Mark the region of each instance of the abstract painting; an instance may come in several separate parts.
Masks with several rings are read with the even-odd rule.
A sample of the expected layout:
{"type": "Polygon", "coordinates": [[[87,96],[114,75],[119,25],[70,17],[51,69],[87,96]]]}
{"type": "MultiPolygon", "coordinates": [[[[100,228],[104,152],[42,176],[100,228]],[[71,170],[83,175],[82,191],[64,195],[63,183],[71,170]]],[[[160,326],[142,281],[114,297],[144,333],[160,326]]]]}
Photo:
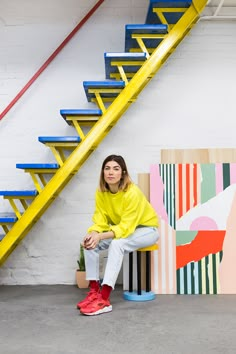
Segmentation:
{"type": "Polygon", "coordinates": [[[160,164],[152,165],[150,171],[150,200],[160,218],[160,231],[159,250],[153,254],[152,264],[153,270],[152,289],[159,294],[236,294],[236,279],[234,273],[236,265],[236,163],[174,163],[172,164],[160,164]]]}

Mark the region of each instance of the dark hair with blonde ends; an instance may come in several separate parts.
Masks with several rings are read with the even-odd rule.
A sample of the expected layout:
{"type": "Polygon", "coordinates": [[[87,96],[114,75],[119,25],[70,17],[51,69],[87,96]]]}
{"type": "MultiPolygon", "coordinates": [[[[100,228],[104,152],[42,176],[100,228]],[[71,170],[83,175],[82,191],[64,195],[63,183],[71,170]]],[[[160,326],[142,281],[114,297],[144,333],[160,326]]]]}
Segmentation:
{"type": "Polygon", "coordinates": [[[99,183],[100,191],[104,192],[108,192],[109,191],[109,187],[104,178],[104,171],[106,164],[110,161],[114,161],[120,165],[122,172],[122,177],[120,181],[119,188],[119,190],[123,191],[127,190],[128,186],[132,183],[132,181],[129,175],[125,161],[122,156],[118,155],[109,155],[103,162],[100,174],[100,178],[99,183]]]}

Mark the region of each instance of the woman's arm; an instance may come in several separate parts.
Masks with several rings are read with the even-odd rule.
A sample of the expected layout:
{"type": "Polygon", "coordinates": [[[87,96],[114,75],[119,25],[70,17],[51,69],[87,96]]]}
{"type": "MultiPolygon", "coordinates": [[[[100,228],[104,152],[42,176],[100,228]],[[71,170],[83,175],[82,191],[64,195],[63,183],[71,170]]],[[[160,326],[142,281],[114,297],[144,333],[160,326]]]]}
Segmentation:
{"type": "Polygon", "coordinates": [[[93,249],[97,246],[100,241],[106,239],[114,238],[114,233],[113,231],[101,232],[99,233],[95,231],[90,232],[92,233],[87,234],[84,238],[83,243],[82,243],[84,248],[88,250],[93,249]]]}
{"type": "Polygon", "coordinates": [[[93,232],[94,231],[98,233],[100,233],[104,231],[105,230],[109,231],[109,225],[108,216],[106,210],[106,206],[104,202],[103,193],[100,192],[99,193],[97,189],[95,196],[95,209],[92,220],[93,220],[94,225],[90,226],[87,232],[89,234],[93,232]]]}

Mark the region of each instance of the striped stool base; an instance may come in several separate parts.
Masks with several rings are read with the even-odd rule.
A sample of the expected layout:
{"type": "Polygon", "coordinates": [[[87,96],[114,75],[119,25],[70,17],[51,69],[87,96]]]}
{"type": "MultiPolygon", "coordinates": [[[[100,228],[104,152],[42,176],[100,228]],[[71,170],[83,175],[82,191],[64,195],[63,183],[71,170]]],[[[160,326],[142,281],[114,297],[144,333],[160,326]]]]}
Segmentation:
{"type": "Polygon", "coordinates": [[[155,298],[155,294],[151,289],[151,264],[150,260],[151,252],[158,249],[158,246],[159,245],[155,244],[144,248],[141,248],[137,250],[137,291],[133,291],[133,252],[129,253],[129,289],[123,293],[123,296],[125,300],[134,301],[147,301],[154,300],[155,298]],[[145,251],[146,257],[146,287],[145,291],[141,289],[141,271],[142,267],[141,262],[141,253],[145,251]]]}
{"type": "Polygon", "coordinates": [[[154,300],[156,296],[154,292],[150,291],[147,292],[143,290],[142,289],[141,294],[139,294],[135,291],[131,292],[127,291],[126,290],[123,294],[124,299],[130,301],[149,301],[154,300]]]}

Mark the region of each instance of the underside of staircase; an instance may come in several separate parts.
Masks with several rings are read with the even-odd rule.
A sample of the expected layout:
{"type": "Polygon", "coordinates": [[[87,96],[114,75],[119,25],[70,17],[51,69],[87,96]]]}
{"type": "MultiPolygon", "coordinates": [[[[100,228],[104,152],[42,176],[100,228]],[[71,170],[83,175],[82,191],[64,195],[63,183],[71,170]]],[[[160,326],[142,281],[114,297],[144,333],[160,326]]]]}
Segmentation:
{"type": "Polygon", "coordinates": [[[30,174],[35,186],[35,190],[1,190],[0,194],[3,198],[8,200],[12,208],[12,213],[0,213],[0,265],[3,263],[42,215],[71,179],[77,172],[131,104],[135,102],[139,94],[157,72],[199,19],[200,14],[206,5],[207,0],[189,0],[185,1],[173,0],[166,0],[158,1],[150,0],[145,24],[126,24],[125,29],[125,40],[124,53],[105,53],[104,57],[106,77],[104,81],[84,81],[83,85],[88,101],[96,104],[98,109],[61,109],[60,113],[65,122],[75,128],[78,136],[39,136],[38,141],[50,148],[55,158],[55,163],[34,163],[16,164],[16,168],[21,169],[30,174]]]}

